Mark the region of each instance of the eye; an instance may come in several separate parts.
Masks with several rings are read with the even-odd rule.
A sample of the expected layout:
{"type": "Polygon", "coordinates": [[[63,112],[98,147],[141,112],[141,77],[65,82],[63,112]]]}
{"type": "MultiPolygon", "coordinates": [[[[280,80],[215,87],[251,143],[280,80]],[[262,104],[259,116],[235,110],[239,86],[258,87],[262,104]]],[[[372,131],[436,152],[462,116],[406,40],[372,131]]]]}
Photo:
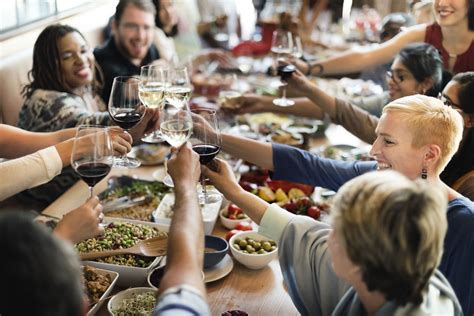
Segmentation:
{"type": "Polygon", "coordinates": [[[403,75],[398,75],[398,80],[401,82],[405,80],[403,79],[405,79],[403,75]]]}
{"type": "Polygon", "coordinates": [[[62,54],[62,59],[65,60],[69,59],[70,58],[74,55],[73,54],[69,52],[65,53],[62,54]]]}
{"type": "Polygon", "coordinates": [[[396,144],[394,142],[387,139],[385,139],[383,140],[385,144],[390,145],[396,144]]]}

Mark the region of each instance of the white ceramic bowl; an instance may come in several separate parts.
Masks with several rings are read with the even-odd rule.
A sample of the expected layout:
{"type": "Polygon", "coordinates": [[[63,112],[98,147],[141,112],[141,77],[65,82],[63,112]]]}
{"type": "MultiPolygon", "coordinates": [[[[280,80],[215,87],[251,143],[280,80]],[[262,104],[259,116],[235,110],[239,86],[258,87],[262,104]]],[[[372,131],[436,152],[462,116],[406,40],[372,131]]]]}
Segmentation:
{"type": "Polygon", "coordinates": [[[248,254],[238,250],[233,247],[234,243],[237,238],[244,239],[248,237],[256,241],[270,240],[271,239],[258,233],[253,231],[245,231],[237,234],[231,237],[229,244],[231,251],[235,259],[239,262],[245,266],[250,269],[260,269],[264,267],[274,259],[277,256],[278,244],[276,249],[270,252],[263,254],[248,254]]]}
{"type": "Polygon", "coordinates": [[[253,221],[247,216],[242,219],[230,219],[222,215],[228,212],[227,208],[223,208],[219,213],[220,220],[223,226],[227,228],[228,229],[234,229],[239,222],[247,222],[251,223],[253,221]]]}
{"type": "Polygon", "coordinates": [[[120,307],[124,299],[130,298],[133,294],[137,293],[138,294],[149,292],[153,292],[156,297],[157,291],[155,289],[147,287],[138,287],[134,288],[130,288],[122,291],[114,295],[109,301],[107,307],[110,314],[111,315],[116,315],[112,312],[120,307]]]}

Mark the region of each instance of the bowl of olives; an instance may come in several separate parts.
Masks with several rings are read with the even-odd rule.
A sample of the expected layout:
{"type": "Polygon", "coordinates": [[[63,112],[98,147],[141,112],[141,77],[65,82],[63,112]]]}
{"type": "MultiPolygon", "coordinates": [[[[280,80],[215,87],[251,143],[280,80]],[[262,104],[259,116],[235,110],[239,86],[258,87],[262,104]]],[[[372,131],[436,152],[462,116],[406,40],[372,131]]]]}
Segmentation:
{"type": "Polygon", "coordinates": [[[260,269],[264,267],[277,256],[277,246],[276,242],[263,235],[253,231],[244,231],[233,236],[229,242],[232,253],[235,259],[243,265],[250,269],[260,269]]]}

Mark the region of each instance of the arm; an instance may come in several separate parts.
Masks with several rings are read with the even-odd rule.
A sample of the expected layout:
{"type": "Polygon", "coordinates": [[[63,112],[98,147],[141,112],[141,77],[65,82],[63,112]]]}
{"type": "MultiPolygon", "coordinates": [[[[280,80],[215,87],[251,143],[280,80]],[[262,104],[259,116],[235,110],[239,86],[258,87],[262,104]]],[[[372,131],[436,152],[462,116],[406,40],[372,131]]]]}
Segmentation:
{"type": "Polygon", "coordinates": [[[315,221],[308,217],[295,215],[282,209],[275,204],[271,205],[254,195],[243,190],[238,184],[228,164],[217,158],[217,173],[204,166],[203,170],[205,175],[209,177],[218,190],[234,203],[243,209],[248,216],[260,226],[258,231],[278,242],[280,263],[288,291],[295,305],[302,314],[323,315],[330,314],[348,288],[346,283],[337,278],[331,266],[331,259],[327,250],[326,238],[329,233],[329,228],[327,224],[315,221]]]}
{"type": "MultiPolygon", "coordinates": [[[[344,73],[358,72],[368,67],[389,62],[403,47],[410,43],[419,42],[423,42],[424,40],[426,25],[416,25],[400,33],[390,40],[378,46],[367,51],[368,50],[352,50],[324,60],[310,63],[311,69],[311,73],[315,75],[330,75],[344,73]]],[[[307,73],[308,69],[306,65],[303,63],[297,66],[305,73],[307,73]]]]}
{"type": "Polygon", "coordinates": [[[0,157],[11,159],[21,157],[25,155],[33,153],[41,149],[55,145],[70,138],[74,137],[76,130],[75,128],[71,128],[54,132],[40,133],[27,131],[22,129],[4,124],[0,124],[0,157]]]}
{"type": "Polygon", "coordinates": [[[221,133],[222,142],[221,149],[226,152],[237,158],[239,158],[257,165],[264,169],[273,170],[273,158],[272,147],[270,143],[262,142],[254,140],[225,133],[221,133]]]}
{"type": "Polygon", "coordinates": [[[2,176],[2,181],[0,181],[0,200],[3,200],[26,189],[34,187],[47,182],[60,173],[63,167],[62,160],[57,151],[54,147],[49,147],[33,154],[20,158],[0,163],[0,173],[2,176]]]}
{"type": "Polygon", "coordinates": [[[198,204],[196,185],[199,179],[200,173],[199,157],[197,153],[193,152],[190,143],[186,143],[179,150],[175,151],[175,155],[168,161],[168,171],[172,178],[175,184],[175,198],[174,215],[172,220],[168,238],[169,242],[168,246],[167,269],[160,286],[160,294],[170,288],[185,284],[194,287],[204,298],[206,292],[201,274],[203,262],[204,246],[204,234],[201,210],[198,204]]]}
{"type": "Polygon", "coordinates": [[[238,106],[237,111],[239,114],[248,113],[273,112],[274,113],[288,114],[317,119],[323,119],[325,114],[323,110],[308,99],[304,97],[294,98],[291,100],[295,101],[295,105],[288,107],[275,106],[273,103],[273,97],[267,96],[262,96],[254,94],[246,94],[235,101],[238,106]]]}

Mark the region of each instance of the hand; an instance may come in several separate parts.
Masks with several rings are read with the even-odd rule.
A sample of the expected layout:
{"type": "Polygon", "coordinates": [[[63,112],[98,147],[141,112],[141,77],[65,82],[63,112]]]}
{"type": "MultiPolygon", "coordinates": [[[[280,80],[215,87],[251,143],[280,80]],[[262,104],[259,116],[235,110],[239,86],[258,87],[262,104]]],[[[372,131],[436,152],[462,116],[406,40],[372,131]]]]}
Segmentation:
{"type": "Polygon", "coordinates": [[[154,131],[159,128],[159,110],[155,108],[146,108],[144,116],[137,126],[136,126],[129,131],[133,139],[139,139],[145,135],[150,133],[154,131]]]}
{"type": "Polygon", "coordinates": [[[220,28],[225,26],[227,23],[227,19],[228,19],[227,15],[223,14],[225,15],[221,15],[217,17],[216,16],[215,22],[216,26],[220,28]]]}
{"type": "Polygon", "coordinates": [[[97,196],[95,196],[88,199],[86,203],[75,209],[67,213],[59,222],[54,232],[58,237],[68,240],[75,244],[83,240],[97,236],[103,233],[103,227],[99,226],[99,224],[103,218],[102,207],[97,196]]]}
{"type": "Polygon", "coordinates": [[[112,143],[114,151],[114,155],[118,156],[122,156],[127,154],[131,149],[133,140],[130,134],[129,134],[119,127],[115,126],[111,126],[113,127],[109,127],[109,132],[111,136],[112,140],[112,143]]]}
{"type": "Polygon", "coordinates": [[[164,59],[157,59],[155,60],[150,64],[154,65],[161,66],[165,68],[169,67],[171,65],[164,59]]]}
{"type": "Polygon", "coordinates": [[[273,97],[257,95],[258,94],[246,94],[236,99],[238,100],[235,102],[240,105],[237,109],[238,114],[253,113],[259,113],[268,111],[272,111],[274,107],[272,103],[273,97]]]}
{"type": "Polygon", "coordinates": [[[175,183],[175,188],[179,184],[188,184],[194,187],[199,180],[200,174],[200,170],[199,155],[193,151],[190,143],[187,142],[178,148],[172,147],[172,157],[168,160],[167,165],[167,170],[170,175],[175,183]]]}
{"type": "Polygon", "coordinates": [[[207,52],[207,54],[208,60],[217,61],[219,62],[219,66],[223,68],[231,68],[236,66],[236,64],[234,60],[230,54],[221,49],[212,49],[207,52]]]}
{"type": "Polygon", "coordinates": [[[203,166],[203,174],[210,179],[213,185],[225,196],[229,199],[230,194],[233,193],[234,194],[243,190],[238,183],[232,170],[228,163],[221,159],[215,157],[212,169],[205,166],[203,166]]]}
{"type": "Polygon", "coordinates": [[[298,70],[296,70],[292,75],[292,76],[285,81],[288,83],[287,88],[289,93],[290,93],[294,96],[307,96],[311,91],[311,86],[314,86],[314,83],[313,83],[305,76],[298,70]]]}

